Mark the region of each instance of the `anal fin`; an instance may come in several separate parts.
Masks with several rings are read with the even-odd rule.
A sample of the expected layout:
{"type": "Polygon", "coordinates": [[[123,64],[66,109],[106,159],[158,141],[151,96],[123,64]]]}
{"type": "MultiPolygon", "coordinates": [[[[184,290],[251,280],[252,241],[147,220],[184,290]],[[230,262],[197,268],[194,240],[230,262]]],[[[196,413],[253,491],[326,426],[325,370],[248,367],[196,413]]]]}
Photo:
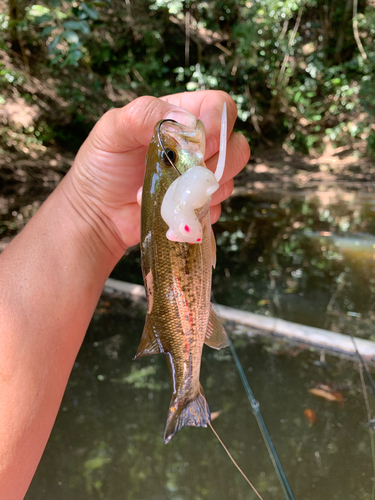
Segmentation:
{"type": "Polygon", "coordinates": [[[229,345],[229,340],[226,332],[223,326],[213,308],[211,303],[209,319],[205,339],[205,344],[212,348],[217,349],[221,349],[229,345]]]}
{"type": "Polygon", "coordinates": [[[155,354],[163,353],[164,351],[163,347],[161,343],[160,339],[154,330],[152,323],[151,316],[147,314],[144,328],[139,346],[136,354],[133,359],[134,360],[140,357],[155,354]]]}

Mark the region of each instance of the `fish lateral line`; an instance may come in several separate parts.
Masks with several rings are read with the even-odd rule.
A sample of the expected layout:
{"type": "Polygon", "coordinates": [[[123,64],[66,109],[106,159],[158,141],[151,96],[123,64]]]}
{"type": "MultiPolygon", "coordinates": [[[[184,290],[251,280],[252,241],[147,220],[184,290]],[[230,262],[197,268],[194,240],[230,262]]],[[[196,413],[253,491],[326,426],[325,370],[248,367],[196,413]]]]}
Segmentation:
{"type": "Polygon", "coordinates": [[[218,440],[221,445],[228,456],[237,469],[241,474],[249,485],[260,500],[264,500],[263,498],[249,479],[234,459],[233,457],[213,427],[211,421],[209,421],[208,424],[215,436],[218,440]]]}

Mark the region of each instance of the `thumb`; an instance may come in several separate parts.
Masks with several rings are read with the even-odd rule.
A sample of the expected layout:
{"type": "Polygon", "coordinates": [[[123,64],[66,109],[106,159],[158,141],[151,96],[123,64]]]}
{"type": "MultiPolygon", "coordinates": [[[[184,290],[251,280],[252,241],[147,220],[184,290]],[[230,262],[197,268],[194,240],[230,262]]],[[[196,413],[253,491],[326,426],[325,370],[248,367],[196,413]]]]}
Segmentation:
{"type": "Polygon", "coordinates": [[[90,138],[95,148],[108,152],[115,153],[121,153],[136,149],[141,146],[148,146],[154,132],[155,123],[163,119],[172,119],[189,126],[195,128],[196,124],[196,117],[192,114],[185,110],[155,97],[145,96],[136,99],[123,108],[113,109],[104,114],[102,118],[98,121],[91,133],[90,138]]]}

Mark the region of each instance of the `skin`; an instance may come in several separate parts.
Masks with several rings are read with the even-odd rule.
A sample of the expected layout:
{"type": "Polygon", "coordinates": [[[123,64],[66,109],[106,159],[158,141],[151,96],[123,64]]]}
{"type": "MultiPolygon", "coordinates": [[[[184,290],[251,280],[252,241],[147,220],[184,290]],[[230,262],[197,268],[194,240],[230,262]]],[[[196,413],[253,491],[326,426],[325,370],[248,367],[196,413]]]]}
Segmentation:
{"type": "MultiPolygon", "coordinates": [[[[106,279],[126,249],[139,241],[140,208],[137,202],[137,193],[143,181],[145,155],[156,122],[164,118],[173,118],[181,122],[195,120],[190,114],[184,114],[176,105],[190,111],[204,123],[207,136],[206,163],[211,170],[215,169],[218,155],[220,119],[223,102],[227,101],[229,134],[235,121],[236,109],[230,97],[223,92],[203,91],[169,96],[159,99],[143,96],[123,108],[109,111],[100,119],[79,151],[72,167],[60,184],[21,232],[0,256],[0,489],[2,498],[9,500],[23,499],[48,439],[74,362],[106,279]]],[[[229,138],[226,169],[219,189],[213,196],[211,212],[213,221],[217,220],[220,212],[219,203],[232,192],[233,176],[241,170],[249,159],[249,146],[240,134],[231,134],[229,138]]]]}

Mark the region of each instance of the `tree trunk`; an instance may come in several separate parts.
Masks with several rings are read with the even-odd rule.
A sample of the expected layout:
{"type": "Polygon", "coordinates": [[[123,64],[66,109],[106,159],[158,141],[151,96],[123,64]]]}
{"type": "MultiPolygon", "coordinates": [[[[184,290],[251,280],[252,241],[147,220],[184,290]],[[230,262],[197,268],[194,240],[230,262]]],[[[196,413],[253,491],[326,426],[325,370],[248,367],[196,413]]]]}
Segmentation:
{"type": "Polygon", "coordinates": [[[9,8],[10,24],[9,33],[11,48],[14,51],[20,53],[22,52],[21,48],[17,29],[17,25],[19,21],[19,11],[18,0],[9,0],[9,8]]]}

